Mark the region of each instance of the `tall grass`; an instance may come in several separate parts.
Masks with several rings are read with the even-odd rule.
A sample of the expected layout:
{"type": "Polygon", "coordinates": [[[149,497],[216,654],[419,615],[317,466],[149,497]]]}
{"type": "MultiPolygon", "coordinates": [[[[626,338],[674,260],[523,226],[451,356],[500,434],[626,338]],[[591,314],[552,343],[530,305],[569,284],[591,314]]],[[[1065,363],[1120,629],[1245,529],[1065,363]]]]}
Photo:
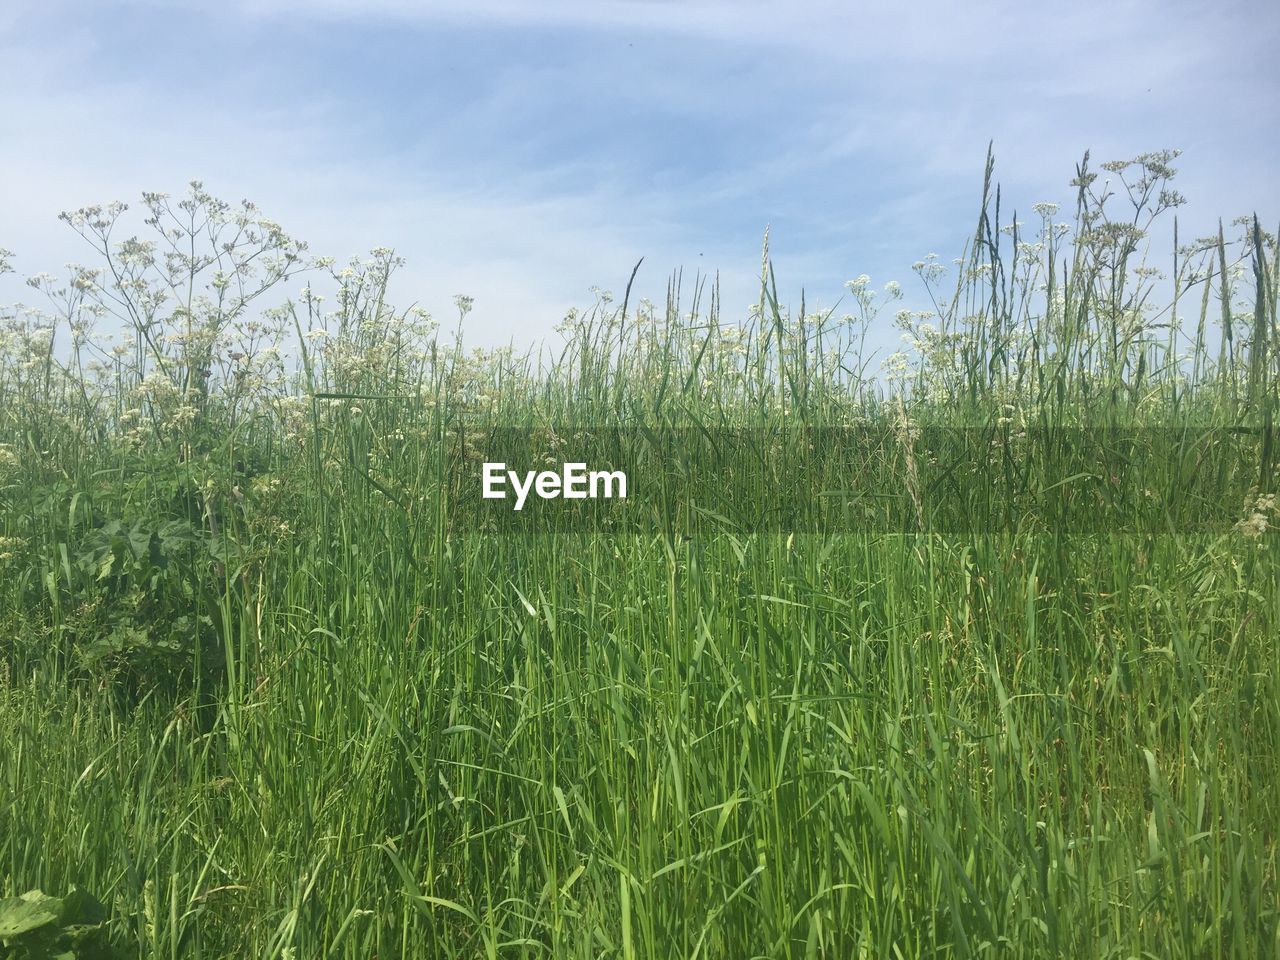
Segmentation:
{"type": "Polygon", "coordinates": [[[898,313],[911,348],[874,371],[865,331],[889,320],[865,279],[850,282],[848,316],[784,306],[766,258],[758,307],[742,326],[724,323],[713,282],[672,280],[665,305],[607,297],[565,321],[565,347],[552,354],[467,351],[424,315],[388,304],[389,250],[329,274],[333,309],[314,286],[277,309],[256,306],[305,264],[305,250],[252,208],[229,209],[196,187],[180,204],[149,194],[150,218],[184,239],[118,243],[121,209],[68,214],[105,266],[34,284],[54,302],[54,317],[13,309],[0,362],[0,896],[85,887],[110,907],[109,934],[124,957],[407,957],[1255,957],[1280,955],[1275,824],[1280,823],[1280,571],[1274,542],[1277,246],[1257,222],[1176,249],[1168,277],[1153,276],[1142,253],[1155,218],[1178,204],[1168,152],[1108,168],[1127,189],[1119,215],[1085,163],[1077,170],[1078,210],[1064,228],[1047,207],[1031,240],[1003,218],[989,163],[979,224],[951,282],[934,259],[916,265],[932,310],[898,313]],[[702,438],[688,470],[730,436],[755,443],[726,482],[640,500],[645,512],[616,529],[581,522],[548,529],[497,523],[467,500],[477,458],[514,430],[557,463],[606,438],[702,438]],[[859,503],[900,505],[832,528],[743,510],[813,457],[811,430],[866,431],[883,438],[859,483],[859,503]],[[1227,517],[1194,528],[1149,507],[1190,488],[1232,496],[1227,517]],[[1099,521],[1072,530],[1035,520],[1036,503],[1083,484],[1099,521]],[[928,437],[977,429],[983,458],[938,462],[928,437]],[[1086,460],[1091,428],[1127,431],[1087,477],[1051,465],[1086,460]],[[933,522],[949,477],[959,476],[965,531],[933,522]],[[91,325],[111,313],[126,322],[127,339],[109,344],[91,325]],[[1013,494],[1030,498],[1017,518],[999,508],[1013,494]]]}

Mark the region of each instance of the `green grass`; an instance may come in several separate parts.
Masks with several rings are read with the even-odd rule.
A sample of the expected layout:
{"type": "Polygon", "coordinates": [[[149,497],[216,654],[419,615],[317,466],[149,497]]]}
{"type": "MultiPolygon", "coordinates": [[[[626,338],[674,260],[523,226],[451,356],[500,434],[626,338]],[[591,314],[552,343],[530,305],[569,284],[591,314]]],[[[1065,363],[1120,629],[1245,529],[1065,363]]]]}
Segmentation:
{"type": "MultiPolygon", "coordinates": [[[[1075,243],[1048,239],[1032,258],[1001,247],[992,197],[952,293],[922,264],[936,306],[915,365],[892,381],[870,379],[859,320],[876,321],[866,285],[851,288],[855,322],[785,310],[766,271],[760,310],[739,334],[727,331],[709,294],[672,291],[666,307],[604,301],[572,320],[564,353],[546,358],[470,353],[384,301],[389,255],[343,277],[326,338],[307,337],[322,308],[304,299],[251,327],[249,301],[218,300],[210,262],[187,265],[209,297],[164,320],[185,337],[162,342],[135,300],[116,312],[140,317],[123,351],[98,372],[46,343],[17,312],[0,363],[0,725],[0,897],[86,888],[109,907],[107,930],[122,957],[552,957],[1274,957],[1280,955],[1276,829],[1280,821],[1280,571],[1273,531],[1234,523],[1274,514],[1276,242],[1252,224],[1238,245],[1215,238],[1179,253],[1169,283],[1181,323],[1162,326],[1130,239],[1082,171],[1075,243]],[[562,460],[603,437],[746,436],[755,445],[727,486],[633,500],[641,514],[616,531],[581,522],[550,529],[495,524],[466,499],[476,458],[513,426],[562,460]],[[873,430],[881,439],[858,481],[863,499],[891,498],[901,509],[829,528],[748,511],[812,453],[798,428],[873,430]],[[1092,426],[1124,431],[1141,444],[1106,456],[1138,472],[1089,487],[1096,522],[1073,530],[1036,520],[1092,426]],[[936,479],[954,464],[930,462],[929,430],[978,429],[985,458],[960,463],[960,496],[936,479]],[[1230,496],[1229,519],[1197,528],[1151,508],[1185,489],[1230,496]],[[279,374],[262,346],[294,330],[309,348],[279,374]],[[970,528],[937,522],[944,488],[970,528]],[[1209,449],[1171,441],[1209,427],[1209,449]],[[1013,496],[1031,504],[1014,518],[1001,508],[1013,496]]],[[[168,214],[199,237],[212,200],[201,194],[168,214]]],[[[1127,172],[1163,184],[1168,156],[1151,155],[1127,172]]]]}

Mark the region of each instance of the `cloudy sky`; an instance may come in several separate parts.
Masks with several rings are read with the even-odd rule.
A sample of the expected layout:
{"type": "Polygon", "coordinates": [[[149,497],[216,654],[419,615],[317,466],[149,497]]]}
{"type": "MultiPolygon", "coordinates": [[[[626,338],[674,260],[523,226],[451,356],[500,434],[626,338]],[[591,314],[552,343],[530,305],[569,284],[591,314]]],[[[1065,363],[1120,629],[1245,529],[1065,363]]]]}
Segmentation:
{"type": "Polygon", "coordinates": [[[1264,2],[987,3],[778,3],[748,0],[233,0],[225,2],[3,0],[0,11],[0,246],[16,251],[15,267],[29,274],[85,258],[78,239],[56,220],[57,211],[156,190],[178,193],[192,177],[226,200],[249,197],[317,252],[344,258],[386,244],[410,260],[395,292],[448,320],[454,293],[476,298],[467,334],[478,344],[546,337],[568,307],[589,305],[592,285],[621,292],[635,260],[645,256],[638,291],[660,301],[670,270],[721,272],[726,314],[742,317],[753,296],[765,226],[784,296],[832,305],[851,276],[912,283],[910,264],[929,252],[954,257],[973,228],[987,143],[993,139],[1006,204],[1024,211],[1041,199],[1070,202],[1074,165],[1086,148],[1098,161],[1179,146],[1184,233],[1207,234],[1218,220],[1257,210],[1270,225],[1279,221],[1280,3],[1264,2]]]}

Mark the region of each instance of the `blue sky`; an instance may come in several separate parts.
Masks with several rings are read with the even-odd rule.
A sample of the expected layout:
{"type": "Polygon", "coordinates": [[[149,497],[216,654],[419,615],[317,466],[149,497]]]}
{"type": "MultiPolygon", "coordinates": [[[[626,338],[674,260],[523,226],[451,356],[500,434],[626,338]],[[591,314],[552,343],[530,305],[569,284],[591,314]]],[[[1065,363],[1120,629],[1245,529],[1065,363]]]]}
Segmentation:
{"type": "Polygon", "coordinates": [[[476,298],[467,334],[475,343],[528,342],[548,335],[568,307],[589,305],[591,285],[621,292],[634,262],[645,256],[637,290],[660,301],[671,269],[721,271],[727,320],[741,318],[754,298],[762,232],[771,225],[771,249],[784,296],[830,305],[842,296],[842,281],[867,272],[877,286],[897,278],[912,292],[911,263],[932,251],[949,261],[973,229],[986,144],[993,139],[1007,204],[1023,211],[1041,199],[1070,203],[1073,166],[1087,147],[1098,161],[1179,146],[1184,235],[1209,233],[1223,217],[1256,211],[1272,226],[1280,219],[1277,149],[1280,145],[1280,3],[892,4],[796,3],[787,8],[759,0],[440,0],[259,0],[213,4],[111,0],[70,4],[8,0],[0,10],[0,242],[28,274],[85,258],[78,239],[56,220],[58,210],[159,190],[177,193],[194,177],[225,199],[251,198],[317,252],[344,258],[386,244],[410,260],[395,293],[449,320],[454,293],[476,298]]]}

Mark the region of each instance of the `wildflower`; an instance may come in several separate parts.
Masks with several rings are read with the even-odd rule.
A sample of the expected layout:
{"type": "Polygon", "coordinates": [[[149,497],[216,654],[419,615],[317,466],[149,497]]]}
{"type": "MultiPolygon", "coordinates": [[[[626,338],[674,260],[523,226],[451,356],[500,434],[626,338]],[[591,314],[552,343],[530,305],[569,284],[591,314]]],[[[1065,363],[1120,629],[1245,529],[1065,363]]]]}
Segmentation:
{"type": "Polygon", "coordinates": [[[928,284],[939,279],[946,273],[946,267],[938,261],[938,254],[929,252],[923,260],[916,261],[911,268],[928,284]]]}
{"type": "Polygon", "coordinates": [[[24,539],[15,537],[6,537],[0,536],[0,562],[8,561],[16,555],[16,551],[26,546],[28,542],[24,539]]]}
{"type": "Polygon", "coordinates": [[[1239,522],[1237,526],[1241,533],[1248,539],[1257,540],[1261,538],[1269,528],[1269,522],[1266,515],[1256,511],[1252,516],[1239,522]]]}
{"type": "Polygon", "coordinates": [[[77,290],[84,292],[93,292],[98,289],[97,280],[102,271],[98,269],[91,269],[69,264],[68,267],[75,273],[72,283],[77,290]]]}

